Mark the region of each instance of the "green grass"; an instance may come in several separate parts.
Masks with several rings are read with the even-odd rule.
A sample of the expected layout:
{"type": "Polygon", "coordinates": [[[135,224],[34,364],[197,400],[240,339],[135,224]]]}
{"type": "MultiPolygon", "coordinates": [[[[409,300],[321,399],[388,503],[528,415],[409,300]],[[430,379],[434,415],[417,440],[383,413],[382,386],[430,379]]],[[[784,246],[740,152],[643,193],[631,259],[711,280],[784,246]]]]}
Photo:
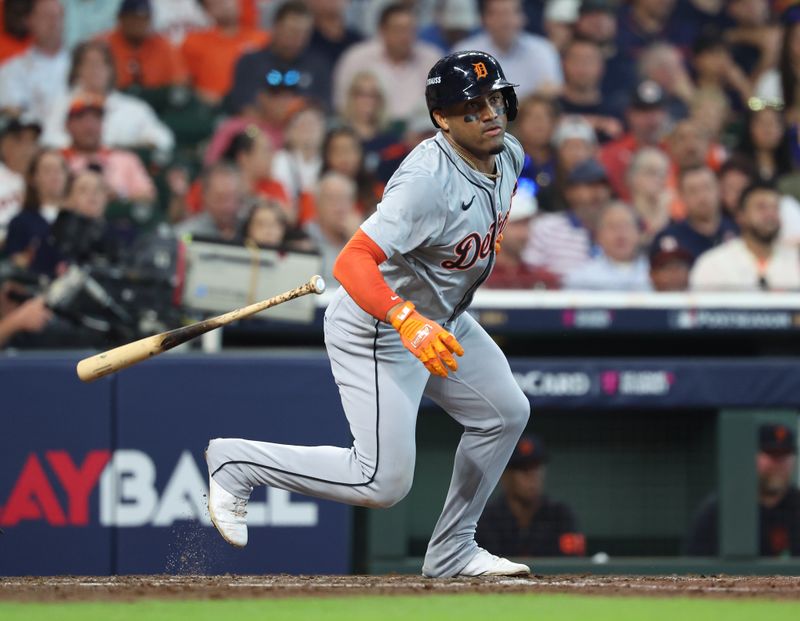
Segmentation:
{"type": "Polygon", "coordinates": [[[30,603],[0,603],[0,618],[4,621],[172,621],[180,619],[195,621],[276,621],[280,620],[349,621],[420,621],[427,618],[442,621],[511,621],[517,619],[536,621],[688,621],[696,619],[704,621],[756,621],[762,619],[773,621],[796,621],[800,616],[800,603],[746,599],[726,600],[667,598],[602,597],[552,594],[539,595],[521,594],[492,594],[410,596],[202,601],[141,601],[126,603],[85,602],[58,604],[30,603]]]}

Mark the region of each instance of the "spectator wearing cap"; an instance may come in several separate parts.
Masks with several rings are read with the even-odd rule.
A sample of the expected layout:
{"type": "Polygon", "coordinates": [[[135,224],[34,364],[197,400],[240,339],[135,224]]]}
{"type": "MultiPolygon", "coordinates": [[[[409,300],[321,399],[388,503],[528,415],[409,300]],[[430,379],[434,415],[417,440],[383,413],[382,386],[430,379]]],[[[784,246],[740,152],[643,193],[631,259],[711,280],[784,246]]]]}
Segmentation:
{"type": "Polygon", "coordinates": [[[187,235],[200,237],[213,240],[234,241],[238,239],[245,204],[241,172],[235,164],[223,161],[206,168],[201,178],[202,212],[175,225],[175,232],[180,237],[187,235]]]}
{"type": "MultiPolygon", "coordinates": [[[[782,424],[764,424],[758,428],[758,447],[755,466],[758,478],[758,495],[759,511],[758,530],[759,552],[761,556],[770,557],[800,556],[800,490],[791,483],[796,464],[797,445],[796,432],[792,427],[782,424]]],[[[693,556],[716,556],[719,552],[719,498],[714,493],[704,501],[696,514],[687,539],[686,552],[693,556]]]]}
{"type": "Polygon", "coordinates": [[[637,215],[643,244],[649,246],[655,235],[670,223],[670,206],[675,198],[673,190],[668,186],[670,171],[670,160],[662,150],[652,147],[644,147],[635,153],[626,172],[626,182],[630,192],[630,204],[637,215]]]}
{"type": "Polygon", "coordinates": [[[348,48],[360,42],[363,37],[347,23],[345,13],[349,4],[348,0],[308,0],[307,4],[313,16],[313,28],[308,48],[309,52],[321,59],[328,61],[328,72],[332,72],[333,68],[340,57],[348,48]]]}
{"type": "Polygon", "coordinates": [[[612,202],[602,210],[598,217],[595,237],[600,250],[598,254],[565,275],[563,282],[564,289],[583,290],[626,291],[650,291],[649,271],[647,259],[640,253],[640,237],[635,214],[629,206],[621,202],[612,202]]]}
{"type": "Polygon", "coordinates": [[[331,73],[328,61],[309,49],[313,26],[313,16],[304,2],[296,0],[288,0],[279,6],[274,16],[270,41],[267,46],[243,55],[235,65],[233,84],[225,103],[227,110],[234,114],[247,112],[249,108],[257,105],[255,101],[260,90],[264,76],[272,75],[298,75],[297,86],[307,98],[326,108],[330,108],[331,92],[331,73]]]}
{"type": "Polygon", "coordinates": [[[113,29],[117,18],[119,8],[123,0],[61,0],[65,10],[65,38],[66,46],[70,49],[82,42],[113,29]]]}
{"type": "Polygon", "coordinates": [[[537,206],[534,183],[522,177],[518,182],[518,186],[512,198],[511,209],[505,225],[502,229],[502,237],[501,250],[496,255],[495,265],[485,285],[489,288],[504,289],[558,289],[560,285],[558,278],[547,270],[530,266],[523,261],[522,254],[529,242],[532,221],[537,211],[537,206]]]}
{"type": "Polygon", "coordinates": [[[168,154],[174,146],[174,137],[170,129],[163,124],[150,106],[139,98],[115,90],[115,69],[114,60],[107,43],[101,40],[93,40],[80,43],[73,50],[69,81],[71,92],[55,101],[45,121],[42,143],[47,146],[63,148],[69,145],[69,137],[65,127],[68,109],[73,99],[83,96],[95,97],[104,101],[103,134],[103,145],[109,147],[154,149],[168,154]]]}
{"type": "Polygon", "coordinates": [[[780,193],[773,187],[762,182],[757,182],[744,190],[740,198],[738,216],[740,235],[705,253],[698,258],[690,275],[690,285],[692,290],[723,290],[746,291],[769,290],[800,290],[800,253],[797,246],[780,243],[780,193]]]}
{"type": "Polygon", "coordinates": [[[380,78],[383,91],[392,95],[387,99],[387,116],[390,122],[404,125],[420,112],[420,104],[423,100],[426,79],[431,67],[441,58],[440,49],[417,38],[417,20],[411,8],[399,2],[393,2],[385,7],[381,13],[378,32],[375,37],[353,46],[342,55],[334,70],[333,83],[335,108],[340,114],[345,104],[347,90],[356,74],[367,71],[380,78]]]}
{"type": "Polygon", "coordinates": [[[553,136],[559,117],[558,107],[552,98],[537,94],[533,94],[521,100],[518,109],[518,114],[513,127],[513,133],[523,146],[525,155],[520,178],[526,179],[533,184],[539,210],[546,211],[555,211],[553,189],[557,179],[557,171],[556,150],[553,143],[553,136]]]}
{"type": "Polygon", "coordinates": [[[118,90],[125,90],[133,87],[145,89],[158,89],[183,84],[186,80],[186,71],[181,57],[176,48],[164,37],[152,31],[152,8],[150,0],[123,0],[118,10],[116,27],[104,37],[114,57],[116,86],[118,90]]]}
{"type": "Polygon", "coordinates": [[[622,133],[621,112],[604,97],[600,87],[605,69],[605,62],[599,45],[590,39],[576,38],[566,45],[562,55],[564,78],[564,84],[558,101],[563,113],[582,115],[592,126],[602,141],[618,138],[622,133]]]}
{"type": "MultiPolygon", "coordinates": [[[[183,41],[180,50],[191,85],[197,95],[205,102],[214,105],[219,104],[234,84],[234,68],[241,57],[265,45],[269,40],[267,33],[261,30],[243,28],[240,23],[240,8],[238,0],[201,0],[213,23],[213,27],[189,33],[183,41]]],[[[251,73],[249,79],[256,84],[264,74],[251,73]]]]}
{"type": "Polygon", "coordinates": [[[661,147],[663,137],[666,132],[668,117],[665,107],[665,96],[661,87],[652,80],[644,80],[636,87],[631,95],[626,111],[627,132],[615,141],[608,143],[601,148],[599,158],[606,169],[612,189],[619,198],[628,201],[631,194],[625,183],[625,173],[635,152],[645,146],[661,147]]]}
{"type": "Polygon", "coordinates": [[[503,555],[522,557],[584,556],[585,552],[585,539],[578,529],[574,513],[567,504],[550,498],[545,492],[546,465],[549,461],[549,455],[541,438],[532,434],[525,434],[519,440],[501,478],[502,494],[487,506],[477,525],[476,540],[479,545],[503,555]]]}
{"type": "Polygon", "coordinates": [[[11,220],[19,211],[23,203],[25,183],[25,176],[36,151],[41,128],[39,124],[28,115],[23,115],[18,117],[6,116],[0,117],[0,248],[6,235],[6,228],[11,220]]]}
{"type": "Polygon", "coordinates": [[[659,292],[682,292],[689,289],[689,274],[693,259],[692,255],[686,250],[680,247],[675,239],[670,236],[661,236],[655,242],[651,244],[649,252],[650,278],[653,290],[659,292]]]}
{"type": "Polygon", "coordinates": [[[566,182],[565,195],[567,209],[563,212],[544,214],[535,220],[532,226],[530,243],[523,253],[524,262],[536,267],[544,268],[561,278],[590,260],[598,251],[594,241],[598,216],[602,210],[610,201],[610,191],[606,174],[601,164],[597,160],[591,159],[578,164],[569,175],[566,182]]]}
{"type": "Polygon", "coordinates": [[[554,45],[559,53],[563,53],[564,48],[573,38],[575,25],[578,19],[581,0],[548,0],[545,5],[542,17],[543,32],[554,45]]]}
{"type": "Polygon", "coordinates": [[[554,211],[566,208],[565,191],[566,183],[570,175],[577,165],[589,159],[596,158],[598,151],[598,147],[596,133],[590,124],[582,117],[578,115],[568,115],[561,118],[553,134],[552,141],[555,152],[556,171],[556,182],[541,192],[540,207],[543,202],[542,210],[554,211]]]}
{"type": "Polygon", "coordinates": [[[420,40],[436,46],[444,53],[449,53],[456,43],[475,34],[480,25],[480,19],[476,0],[437,0],[433,21],[420,30],[420,40]]]}
{"type": "Polygon", "coordinates": [[[290,117],[306,105],[305,93],[299,84],[303,77],[299,70],[291,69],[284,71],[277,69],[270,69],[260,81],[253,104],[245,112],[227,119],[216,130],[205,152],[204,162],[207,166],[218,161],[234,137],[249,127],[254,126],[268,136],[273,146],[277,149],[283,148],[286,127],[290,117]]]}
{"type": "Polygon", "coordinates": [[[103,177],[115,200],[150,203],[155,199],[155,188],[151,179],[138,156],[127,150],[102,147],[102,133],[104,110],[103,99],[91,96],[80,96],[72,100],[68,111],[66,127],[70,138],[70,144],[63,152],[71,171],[75,173],[91,166],[99,167],[103,177]]]}
{"type": "Polygon", "coordinates": [[[481,16],[483,27],[483,32],[463,40],[453,46],[453,51],[474,50],[484,51],[495,57],[503,68],[506,77],[510,82],[520,85],[515,89],[519,98],[538,90],[544,90],[555,94],[562,86],[563,78],[559,56],[555,46],[545,38],[524,31],[525,19],[520,0],[483,0],[481,8],[481,16]]]}
{"type": "Polygon", "coordinates": [[[678,191],[682,200],[686,207],[686,219],[679,221],[674,221],[655,236],[654,243],[660,243],[661,237],[668,237],[674,240],[676,244],[687,251],[692,257],[693,262],[703,253],[736,236],[737,228],[733,221],[722,212],[718,179],[712,170],[704,165],[680,171],[678,182],[678,191]]]}
{"type": "Polygon", "coordinates": [[[28,15],[30,11],[30,0],[4,0],[0,5],[0,59],[0,65],[10,58],[27,50],[31,43],[28,25],[28,15]]]}
{"type": "Polygon", "coordinates": [[[26,51],[15,56],[0,66],[0,109],[14,113],[27,112],[41,123],[53,101],[66,91],[69,57],[68,53],[63,44],[63,33],[64,11],[59,0],[33,0],[28,22],[32,43],[26,51]]]}

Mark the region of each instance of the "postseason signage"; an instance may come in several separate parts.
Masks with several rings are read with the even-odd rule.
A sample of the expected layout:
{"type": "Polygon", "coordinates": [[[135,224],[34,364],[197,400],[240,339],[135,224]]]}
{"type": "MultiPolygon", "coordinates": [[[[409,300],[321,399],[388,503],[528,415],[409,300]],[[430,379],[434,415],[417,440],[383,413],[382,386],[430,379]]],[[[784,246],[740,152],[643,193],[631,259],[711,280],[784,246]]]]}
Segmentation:
{"type": "Polygon", "coordinates": [[[630,361],[623,360],[539,361],[518,359],[511,362],[515,379],[534,405],[558,408],[579,407],[606,409],[628,406],[656,409],[667,408],[796,407],[800,402],[800,375],[796,370],[796,362],[788,359],[743,360],[693,359],[630,361]]]}

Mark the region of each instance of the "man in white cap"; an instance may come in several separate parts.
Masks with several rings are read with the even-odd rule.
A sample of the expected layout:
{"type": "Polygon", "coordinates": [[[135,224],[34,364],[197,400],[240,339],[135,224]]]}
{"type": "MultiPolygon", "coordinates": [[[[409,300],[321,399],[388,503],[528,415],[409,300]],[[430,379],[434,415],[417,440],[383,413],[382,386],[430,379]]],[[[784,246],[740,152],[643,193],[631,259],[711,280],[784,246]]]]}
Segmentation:
{"type": "Polygon", "coordinates": [[[449,52],[456,43],[469,36],[473,35],[480,25],[480,20],[476,0],[437,0],[434,21],[420,31],[420,40],[437,46],[445,53],[449,52]]]}

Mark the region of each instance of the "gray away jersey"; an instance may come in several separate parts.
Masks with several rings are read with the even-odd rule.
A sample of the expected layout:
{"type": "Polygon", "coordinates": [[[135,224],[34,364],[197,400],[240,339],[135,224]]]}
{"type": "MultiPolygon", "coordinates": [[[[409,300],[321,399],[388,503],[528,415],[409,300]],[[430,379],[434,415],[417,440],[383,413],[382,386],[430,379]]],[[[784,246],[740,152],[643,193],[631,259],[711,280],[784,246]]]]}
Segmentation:
{"type": "Polygon", "coordinates": [[[409,154],[389,181],[376,212],[360,227],[383,251],[388,258],[380,267],[387,284],[403,298],[414,303],[420,313],[440,323],[451,321],[468,307],[477,288],[489,276],[495,260],[494,245],[508,218],[512,194],[523,165],[524,153],[520,144],[510,133],[505,136],[505,150],[495,158],[499,177],[496,182],[471,168],[455,151],[440,131],[435,137],[424,141],[409,154]]]}

